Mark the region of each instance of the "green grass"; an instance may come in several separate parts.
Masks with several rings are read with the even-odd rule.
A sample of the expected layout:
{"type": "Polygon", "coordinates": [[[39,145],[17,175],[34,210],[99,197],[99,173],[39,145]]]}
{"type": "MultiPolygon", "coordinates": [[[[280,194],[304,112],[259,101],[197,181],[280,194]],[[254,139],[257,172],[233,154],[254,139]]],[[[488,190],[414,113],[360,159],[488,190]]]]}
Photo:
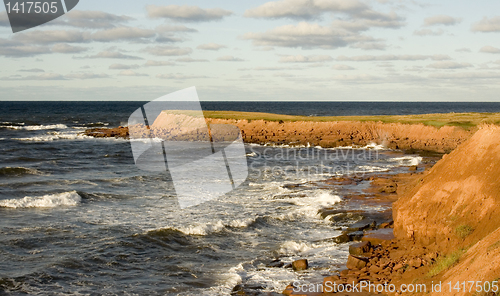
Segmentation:
{"type": "Polygon", "coordinates": [[[455,228],[455,232],[459,238],[464,239],[471,234],[474,230],[474,228],[468,225],[461,225],[455,228]]]}
{"type": "Polygon", "coordinates": [[[484,123],[489,124],[500,124],[500,113],[454,113],[411,115],[369,116],[295,116],[269,113],[249,112],[225,111],[203,111],[205,117],[209,118],[224,119],[247,120],[259,120],[284,122],[307,121],[321,122],[344,121],[375,122],[391,123],[414,124],[422,124],[439,128],[445,126],[456,126],[468,130],[484,123]]]}
{"type": "Polygon", "coordinates": [[[434,276],[456,264],[459,260],[460,256],[466,251],[464,250],[458,250],[444,257],[440,257],[433,265],[430,271],[428,272],[427,276],[430,277],[434,276]]]}

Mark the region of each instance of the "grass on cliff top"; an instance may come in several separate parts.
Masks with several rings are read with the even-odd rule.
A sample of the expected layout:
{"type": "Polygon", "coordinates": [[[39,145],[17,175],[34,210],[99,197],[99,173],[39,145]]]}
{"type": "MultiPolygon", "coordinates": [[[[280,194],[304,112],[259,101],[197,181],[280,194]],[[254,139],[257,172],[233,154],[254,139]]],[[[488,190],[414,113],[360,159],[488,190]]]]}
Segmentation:
{"type": "Polygon", "coordinates": [[[392,115],[370,116],[297,116],[277,114],[252,112],[218,111],[203,111],[206,118],[246,120],[287,121],[293,122],[296,121],[310,121],[319,122],[342,121],[376,122],[391,123],[416,124],[422,124],[439,128],[443,126],[457,126],[465,129],[469,129],[483,123],[500,125],[500,113],[452,113],[412,115],[392,115]]]}

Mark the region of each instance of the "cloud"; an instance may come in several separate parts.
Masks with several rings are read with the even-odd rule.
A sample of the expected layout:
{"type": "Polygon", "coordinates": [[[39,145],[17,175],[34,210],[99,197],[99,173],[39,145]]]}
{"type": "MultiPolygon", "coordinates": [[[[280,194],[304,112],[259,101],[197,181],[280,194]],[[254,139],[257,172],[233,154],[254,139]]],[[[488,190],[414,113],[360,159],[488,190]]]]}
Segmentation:
{"type": "Polygon", "coordinates": [[[130,70],[124,70],[120,71],[118,75],[121,76],[149,76],[148,74],[142,73],[138,73],[134,71],[130,70]]]}
{"type": "Polygon", "coordinates": [[[69,80],[74,79],[78,80],[95,79],[104,78],[108,78],[109,76],[105,74],[98,74],[87,72],[81,72],[77,73],[73,73],[65,75],[54,73],[46,73],[35,75],[25,76],[15,75],[7,77],[2,78],[2,80],[59,80],[69,80]]]}
{"type": "Polygon", "coordinates": [[[98,74],[87,72],[81,72],[77,73],[74,73],[63,76],[67,79],[76,79],[81,80],[94,79],[106,78],[110,77],[106,74],[98,74]]]}
{"type": "Polygon", "coordinates": [[[199,32],[196,29],[187,27],[183,25],[161,25],[157,27],[156,26],[156,31],[159,32],[199,32]]]}
{"type": "Polygon", "coordinates": [[[191,75],[187,75],[176,73],[178,74],[160,74],[155,76],[158,78],[162,79],[181,80],[192,79],[205,78],[209,78],[206,76],[191,75]]]}
{"type": "Polygon", "coordinates": [[[190,63],[195,62],[208,62],[208,60],[204,59],[195,59],[188,57],[182,57],[184,58],[179,58],[175,60],[178,62],[190,63]]]}
{"type": "Polygon", "coordinates": [[[176,64],[170,61],[158,61],[148,60],[144,65],[145,67],[149,67],[166,66],[172,66],[176,64]]]}
{"type": "Polygon", "coordinates": [[[138,67],[140,66],[135,64],[133,65],[117,64],[113,64],[109,66],[109,69],[114,70],[124,70],[140,68],[138,67]]]}
{"type": "Polygon", "coordinates": [[[222,61],[235,62],[239,62],[244,61],[243,59],[234,57],[235,56],[226,55],[228,56],[224,56],[217,58],[217,61],[222,61]]]}
{"type": "Polygon", "coordinates": [[[337,60],[342,61],[411,61],[426,60],[430,59],[435,61],[450,60],[451,58],[446,55],[381,55],[377,56],[369,55],[363,55],[361,56],[351,56],[353,57],[341,56],[337,57],[337,60]]]}
{"type": "Polygon", "coordinates": [[[424,19],[424,26],[430,26],[441,25],[450,26],[455,25],[461,22],[463,20],[460,18],[456,18],[446,15],[437,15],[435,16],[429,17],[424,19]]]}
{"type": "Polygon", "coordinates": [[[460,79],[458,80],[467,79],[465,80],[472,79],[496,79],[500,78],[500,73],[496,72],[462,72],[458,73],[433,73],[429,75],[430,78],[439,79],[460,79]]]}
{"type": "Polygon", "coordinates": [[[183,48],[171,46],[155,46],[153,47],[149,47],[145,48],[145,51],[153,55],[160,56],[177,56],[188,55],[192,53],[192,49],[190,48],[183,48]]]}
{"type": "Polygon", "coordinates": [[[386,14],[375,11],[366,4],[356,0],[349,1],[339,0],[283,0],[268,2],[258,7],[247,10],[244,14],[245,17],[260,18],[286,18],[304,20],[309,20],[317,18],[324,13],[330,12],[346,14],[355,19],[362,19],[382,21],[392,21],[401,19],[394,13],[386,14]]]}
{"type": "Polygon", "coordinates": [[[207,50],[211,50],[215,51],[219,50],[223,48],[227,48],[227,46],[219,44],[213,43],[209,43],[205,44],[202,44],[198,46],[197,45],[197,49],[207,50]]]}
{"type": "Polygon", "coordinates": [[[118,24],[125,23],[135,19],[127,16],[120,16],[100,11],[88,11],[72,10],[63,17],[59,19],[54,22],[48,23],[55,25],[63,25],[81,28],[111,28],[118,24]]]}
{"type": "Polygon", "coordinates": [[[242,36],[243,39],[252,40],[253,44],[259,46],[272,46],[289,47],[312,48],[316,48],[333,49],[350,45],[359,47],[363,44],[371,43],[380,41],[371,37],[362,35],[356,32],[347,31],[341,28],[328,27],[305,22],[301,22],[296,25],[286,25],[272,29],[264,33],[247,33],[242,36]]]}
{"type": "Polygon", "coordinates": [[[478,51],[484,53],[489,53],[496,54],[500,53],[500,49],[498,48],[492,47],[494,46],[485,46],[483,47],[478,51]]]}
{"type": "Polygon", "coordinates": [[[331,61],[334,59],[330,56],[326,55],[316,55],[306,56],[300,55],[297,55],[293,56],[284,56],[280,58],[279,62],[284,63],[313,63],[320,62],[331,61]]]}
{"type": "Polygon", "coordinates": [[[219,8],[209,9],[203,9],[199,7],[195,6],[183,6],[173,5],[165,6],[148,5],[146,8],[149,18],[164,18],[171,19],[176,21],[193,22],[198,22],[215,21],[220,20],[225,17],[234,14],[230,11],[224,10],[219,8]]]}
{"type": "Polygon", "coordinates": [[[37,68],[33,68],[31,69],[21,69],[17,71],[22,72],[31,72],[36,73],[45,72],[45,70],[37,68]]]}
{"type": "Polygon", "coordinates": [[[473,65],[469,63],[461,63],[450,61],[440,61],[431,64],[427,66],[428,68],[441,69],[458,69],[472,67],[473,65]]]}
{"type": "Polygon", "coordinates": [[[486,17],[485,17],[480,21],[476,23],[471,26],[471,30],[474,32],[500,32],[500,16],[495,16],[497,17],[493,17],[490,19],[486,17]]]}
{"type": "Polygon", "coordinates": [[[82,47],[74,46],[64,43],[57,43],[59,44],[55,44],[51,49],[52,52],[59,53],[79,53],[84,52],[88,50],[88,48],[82,47]]]}
{"type": "Polygon", "coordinates": [[[10,57],[28,57],[37,55],[50,53],[51,51],[49,47],[45,46],[24,45],[24,44],[20,42],[7,39],[0,38],[0,55],[10,57]]]}
{"type": "Polygon", "coordinates": [[[332,65],[332,69],[337,70],[353,70],[356,69],[352,67],[347,65],[341,64],[337,64],[333,66],[332,65]]]}
{"type": "Polygon", "coordinates": [[[454,51],[458,52],[471,52],[471,49],[469,48],[465,48],[466,47],[462,48],[459,48],[454,51]]]}
{"type": "Polygon", "coordinates": [[[7,13],[5,12],[7,11],[1,11],[0,14],[0,27],[10,27],[10,25],[7,13]]]}
{"type": "Polygon", "coordinates": [[[124,40],[142,40],[145,38],[150,38],[156,36],[156,32],[152,30],[143,29],[131,27],[117,27],[114,28],[98,31],[92,34],[91,37],[94,41],[106,42],[124,40]]]}
{"type": "Polygon", "coordinates": [[[44,73],[42,74],[26,76],[15,75],[7,77],[3,77],[2,80],[63,80],[65,79],[63,75],[58,74],[54,73],[44,73]]]}
{"type": "Polygon", "coordinates": [[[139,60],[143,58],[141,58],[136,56],[126,55],[122,53],[115,51],[103,51],[96,54],[96,55],[81,57],[82,58],[101,59],[99,58],[116,59],[122,59],[139,60]]]}
{"type": "Polygon", "coordinates": [[[428,29],[420,29],[422,30],[417,30],[412,34],[419,36],[439,36],[444,34],[444,30],[440,29],[436,30],[428,29]]]}
{"type": "Polygon", "coordinates": [[[63,43],[81,43],[90,41],[90,33],[73,30],[35,30],[22,33],[18,33],[14,35],[12,39],[15,41],[23,42],[29,44],[34,44],[32,43],[40,44],[63,43]]]}

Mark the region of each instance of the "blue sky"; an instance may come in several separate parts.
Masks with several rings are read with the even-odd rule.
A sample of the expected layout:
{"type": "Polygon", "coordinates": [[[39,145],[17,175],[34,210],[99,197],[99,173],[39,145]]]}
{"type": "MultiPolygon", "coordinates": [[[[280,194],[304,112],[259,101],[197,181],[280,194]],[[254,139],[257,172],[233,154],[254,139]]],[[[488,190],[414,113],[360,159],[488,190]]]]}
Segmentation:
{"type": "Polygon", "coordinates": [[[165,94],[196,85],[201,100],[218,100],[351,101],[499,101],[500,72],[500,1],[460,1],[352,0],[208,1],[110,1],[81,0],[75,9],[59,19],[32,29],[13,34],[9,26],[4,8],[0,16],[0,100],[152,100],[165,94]]]}

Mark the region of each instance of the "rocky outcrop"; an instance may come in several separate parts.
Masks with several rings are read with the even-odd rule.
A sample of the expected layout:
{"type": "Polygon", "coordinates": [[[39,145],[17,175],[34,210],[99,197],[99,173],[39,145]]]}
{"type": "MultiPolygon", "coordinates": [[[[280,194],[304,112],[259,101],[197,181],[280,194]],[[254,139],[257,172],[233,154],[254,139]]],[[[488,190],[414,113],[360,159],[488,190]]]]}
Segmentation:
{"type": "MultiPolygon", "coordinates": [[[[363,146],[373,143],[381,144],[391,149],[420,150],[440,152],[447,152],[451,151],[471,137],[475,130],[468,131],[459,127],[449,126],[438,128],[421,124],[412,124],[346,121],[328,122],[292,121],[237,120],[207,118],[208,126],[215,125],[221,126],[231,124],[240,128],[244,143],[268,144],[307,145],[320,146],[326,148],[354,145],[363,146]]],[[[85,131],[86,135],[98,137],[114,137],[121,136],[128,137],[128,131],[123,128],[114,129],[98,128],[85,131]]],[[[158,128],[162,120],[157,120],[153,125],[153,130],[158,128]]]]}

